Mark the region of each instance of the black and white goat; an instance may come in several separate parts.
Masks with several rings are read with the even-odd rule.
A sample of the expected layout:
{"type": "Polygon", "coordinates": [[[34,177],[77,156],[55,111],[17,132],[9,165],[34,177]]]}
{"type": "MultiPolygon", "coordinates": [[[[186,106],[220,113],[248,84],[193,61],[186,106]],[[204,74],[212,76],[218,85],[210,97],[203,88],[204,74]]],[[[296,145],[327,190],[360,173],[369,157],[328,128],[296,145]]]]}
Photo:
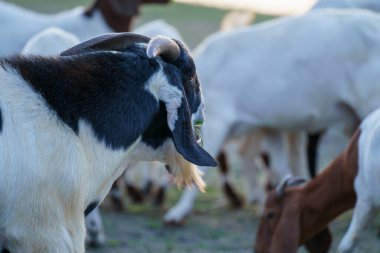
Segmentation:
{"type": "MultiPolygon", "coordinates": [[[[56,27],[49,27],[32,37],[26,44],[22,51],[23,54],[29,55],[52,56],[59,55],[63,51],[74,46],[79,43],[79,39],[74,35],[56,27]]],[[[106,239],[103,224],[100,213],[99,208],[97,207],[85,217],[86,230],[87,234],[86,239],[86,244],[92,246],[100,246],[104,244],[106,239]]]]}
{"type": "Polygon", "coordinates": [[[124,33],[103,35],[80,44],[55,57],[19,56],[0,59],[0,105],[1,111],[0,158],[0,189],[2,193],[0,199],[0,245],[13,253],[30,252],[84,252],[85,227],[84,216],[104,198],[114,181],[130,163],[142,160],[157,160],[167,164],[175,182],[180,185],[189,185],[194,182],[202,191],[205,186],[200,176],[200,172],[194,164],[205,166],[216,166],[214,159],[198,145],[193,129],[193,122],[204,120],[202,95],[193,60],[180,42],[164,37],[149,38],[135,34],[124,33]]]}
{"type": "Polygon", "coordinates": [[[54,14],[43,14],[25,9],[13,4],[0,1],[0,46],[0,55],[8,55],[20,52],[28,40],[37,33],[52,26],[58,27],[77,36],[81,41],[106,33],[115,32],[127,32],[131,31],[133,19],[138,15],[140,4],[161,3],[168,3],[170,0],[95,0],[90,8],[80,7],[54,14]]]}

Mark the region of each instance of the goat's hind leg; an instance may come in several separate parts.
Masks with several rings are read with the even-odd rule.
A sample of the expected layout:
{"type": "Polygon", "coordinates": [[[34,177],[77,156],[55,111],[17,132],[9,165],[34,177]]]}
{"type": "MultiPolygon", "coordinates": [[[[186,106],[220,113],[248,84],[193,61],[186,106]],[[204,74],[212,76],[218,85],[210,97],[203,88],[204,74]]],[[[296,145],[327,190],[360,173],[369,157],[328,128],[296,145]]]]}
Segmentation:
{"type": "Polygon", "coordinates": [[[354,210],[352,219],[348,230],[339,245],[338,250],[339,253],[350,253],[357,252],[356,248],[360,239],[360,235],[362,234],[363,228],[364,230],[373,216],[374,212],[374,206],[372,202],[369,198],[364,198],[358,195],[358,199],[354,210]]]}
{"type": "Polygon", "coordinates": [[[229,177],[228,179],[229,167],[227,160],[227,155],[223,151],[218,155],[217,159],[219,164],[219,168],[222,175],[222,179],[223,189],[224,193],[228,200],[231,206],[235,208],[240,208],[242,207],[244,203],[244,199],[243,198],[237,191],[230,182],[229,177]]]}

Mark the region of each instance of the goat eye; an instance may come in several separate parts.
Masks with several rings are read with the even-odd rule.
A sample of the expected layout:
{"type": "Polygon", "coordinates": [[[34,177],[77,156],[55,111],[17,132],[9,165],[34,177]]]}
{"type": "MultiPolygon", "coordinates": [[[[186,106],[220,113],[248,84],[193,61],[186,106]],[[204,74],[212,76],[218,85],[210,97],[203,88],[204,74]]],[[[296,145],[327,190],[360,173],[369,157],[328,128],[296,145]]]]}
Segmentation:
{"type": "Polygon", "coordinates": [[[194,77],[193,76],[190,80],[190,84],[193,86],[195,86],[196,82],[196,78],[194,77]]]}
{"type": "Polygon", "coordinates": [[[273,219],[275,217],[275,213],[273,212],[269,212],[266,214],[266,218],[269,219],[273,219]]]}

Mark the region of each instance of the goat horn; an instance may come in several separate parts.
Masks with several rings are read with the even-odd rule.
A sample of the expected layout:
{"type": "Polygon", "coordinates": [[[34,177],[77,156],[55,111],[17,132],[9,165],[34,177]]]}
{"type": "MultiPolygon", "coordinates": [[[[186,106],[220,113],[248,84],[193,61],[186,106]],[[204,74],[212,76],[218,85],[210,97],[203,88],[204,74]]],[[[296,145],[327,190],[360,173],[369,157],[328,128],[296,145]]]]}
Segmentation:
{"type": "Polygon", "coordinates": [[[294,177],[288,182],[288,186],[297,186],[302,184],[306,182],[307,180],[305,178],[299,177],[294,177]]]}
{"type": "Polygon", "coordinates": [[[149,43],[147,47],[147,55],[149,58],[153,58],[161,55],[165,58],[169,59],[171,61],[175,61],[180,55],[181,51],[177,43],[173,40],[169,38],[162,36],[157,36],[153,38],[152,38],[149,43]]]}
{"type": "Polygon", "coordinates": [[[289,186],[296,186],[302,184],[306,182],[306,179],[299,177],[294,177],[290,175],[287,175],[278,185],[275,190],[276,190],[276,194],[280,197],[284,195],[285,191],[285,189],[289,186]]]}
{"type": "Polygon", "coordinates": [[[280,197],[284,195],[284,193],[289,181],[291,180],[292,176],[290,175],[286,175],[278,185],[277,185],[275,190],[277,195],[280,197]]]}

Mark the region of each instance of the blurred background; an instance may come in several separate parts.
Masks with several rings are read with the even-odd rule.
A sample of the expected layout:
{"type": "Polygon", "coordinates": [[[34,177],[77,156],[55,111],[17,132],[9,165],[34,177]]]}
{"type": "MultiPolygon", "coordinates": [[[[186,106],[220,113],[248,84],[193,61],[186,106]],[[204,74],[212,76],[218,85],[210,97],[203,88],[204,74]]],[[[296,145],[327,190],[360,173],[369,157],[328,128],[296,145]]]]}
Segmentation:
{"type": "MultiPolygon", "coordinates": [[[[258,221],[258,211],[256,206],[246,204],[242,209],[234,209],[229,206],[220,188],[221,183],[216,169],[209,172],[205,179],[208,184],[207,193],[199,195],[192,215],[188,217],[184,226],[172,226],[164,224],[162,218],[168,208],[172,206],[179,197],[182,191],[172,186],[168,192],[168,198],[162,207],[158,208],[148,201],[141,204],[129,201],[125,211],[121,212],[110,210],[102,209],[103,220],[107,238],[105,246],[98,248],[89,248],[86,252],[119,253],[125,252],[138,253],[172,253],[251,253],[258,221]]],[[[192,49],[210,34],[219,30],[224,19],[229,12],[229,6],[222,8],[206,7],[207,1],[182,0],[182,2],[201,2],[202,5],[173,2],[168,5],[142,5],[140,16],[134,21],[134,28],[151,20],[161,19],[176,27],[189,47],[192,49]]],[[[6,0],[32,10],[45,13],[52,13],[73,8],[79,5],[89,6],[92,1],[88,0],[67,0],[63,1],[53,0],[6,0]]],[[[282,14],[303,13],[314,1],[306,1],[299,5],[295,5],[296,0],[280,0],[281,4],[293,8],[276,10],[264,7],[264,12],[254,12],[252,7],[251,11],[254,16],[254,24],[267,21],[276,18],[282,14]]],[[[336,249],[337,244],[348,227],[351,213],[349,212],[333,222],[334,242],[332,252],[336,249]]],[[[380,225],[380,219],[376,220],[367,232],[369,235],[365,246],[368,252],[380,252],[380,241],[375,235],[377,231],[376,223],[380,225]]],[[[232,178],[239,191],[243,192],[242,180],[240,170],[240,161],[232,156],[230,160],[232,167],[232,178]]],[[[223,1],[210,1],[210,5],[222,5],[223,1]]]]}

